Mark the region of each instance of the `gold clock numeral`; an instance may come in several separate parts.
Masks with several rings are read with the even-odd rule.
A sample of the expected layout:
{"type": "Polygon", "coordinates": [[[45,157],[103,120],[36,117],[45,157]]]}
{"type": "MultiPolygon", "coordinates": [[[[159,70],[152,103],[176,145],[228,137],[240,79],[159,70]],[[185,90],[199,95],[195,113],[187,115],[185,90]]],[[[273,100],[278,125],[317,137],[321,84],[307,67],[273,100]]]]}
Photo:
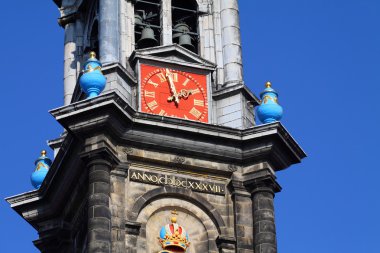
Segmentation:
{"type": "Polygon", "coordinates": [[[178,82],[178,73],[171,73],[173,82],[178,82]]]}
{"type": "Polygon", "coordinates": [[[154,82],[151,80],[150,81],[149,79],[148,84],[152,84],[155,88],[157,88],[159,84],[154,82]]]}
{"type": "Polygon", "coordinates": [[[195,106],[199,106],[204,107],[204,102],[205,101],[201,100],[194,99],[194,104],[195,106]]]}
{"type": "Polygon", "coordinates": [[[165,116],[168,114],[164,111],[166,110],[161,110],[159,113],[160,116],[165,116]]]}
{"type": "Polygon", "coordinates": [[[149,91],[145,90],[144,93],[145,93],[145,97],[155,98],[155,92],[153,91],[149,91]]]}
{"type": "Polygon", "coordinates": [[[193,89],[191,92],[191,94],[196,94],[200,93],[200,91],[198,87],[197,89],[193,89]]]}
{"type": "Polygon", "coordinates": [[[184,117],[184,118],[188,120],[188,118],[185,114],[184,117]]]}
{"type": "Polygon", "coordinates": [[[155,101],[157,100],[154,100],[152,101],[148,103],[147,102],[148,107],[152,110],[155,110],[158,106],[157,102],[155,101]]]}
{"type": "Polygon", "coordinates": [[[166,81],[166,78],[164,74],[162,73],[158,73],[157,75],[159,78],[161,83],[166,81]]]}
{"type": "Polygon", "coordinates": [[[198,118],[203,114],[195,108],[193,107],[190,111],[189,113],[193,115],[194,117],[198,118]]]}
{"type": "Polygon", "coordinates": [[[182,85],[185,86],[189,83],[190,79],[188,77],[183,83],[182,85]]]}

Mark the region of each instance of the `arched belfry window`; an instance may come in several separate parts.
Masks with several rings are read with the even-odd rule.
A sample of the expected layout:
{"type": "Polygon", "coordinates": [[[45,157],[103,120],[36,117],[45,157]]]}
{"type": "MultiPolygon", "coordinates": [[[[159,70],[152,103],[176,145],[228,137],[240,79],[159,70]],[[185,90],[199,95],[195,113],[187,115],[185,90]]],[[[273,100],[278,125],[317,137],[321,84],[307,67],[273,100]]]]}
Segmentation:
{"type": "Polygon", "coordinates": [[[99,1],[93,1],[89,7],[88,14],[86,18],[85,38],[84,45],[84,52],[85,54],[91,52],[89,51],[94,51],[98,56],[99,54],[99,26],[98,22],[99,12],[99,1]]]}
{"type": "Polygon", "coordinates": [[[198,46],[199,42],[198,19],[198,5],[196,0],[172,0],[172,13],[173,35],[173,43],[176,43],[198,54],[199,49],[198,46]]]}
{"type": "Polygon", "coordinates": [[[160,18],[161,0],[136,0],[134,8],[135,18],[135,41],[136,49],[140,49],[145,48],[152,47],[160,45],[161,20],[160,18]]]}

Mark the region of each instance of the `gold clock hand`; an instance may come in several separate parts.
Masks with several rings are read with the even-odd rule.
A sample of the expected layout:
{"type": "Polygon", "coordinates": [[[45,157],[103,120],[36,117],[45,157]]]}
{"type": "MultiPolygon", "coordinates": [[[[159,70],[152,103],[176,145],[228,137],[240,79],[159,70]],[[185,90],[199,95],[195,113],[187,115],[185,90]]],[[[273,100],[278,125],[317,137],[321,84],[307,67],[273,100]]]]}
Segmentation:
{"type": "Polygon", "coordinates": [[[169,83],[171,91],[173,95],[167,98],[169,102],[174,100],[176,104],[179,104],[179,97],[176,90],[172,77],[172,74],[169,69],[166,69],[165,72],[166,72],[165,75],[169,83]]]}

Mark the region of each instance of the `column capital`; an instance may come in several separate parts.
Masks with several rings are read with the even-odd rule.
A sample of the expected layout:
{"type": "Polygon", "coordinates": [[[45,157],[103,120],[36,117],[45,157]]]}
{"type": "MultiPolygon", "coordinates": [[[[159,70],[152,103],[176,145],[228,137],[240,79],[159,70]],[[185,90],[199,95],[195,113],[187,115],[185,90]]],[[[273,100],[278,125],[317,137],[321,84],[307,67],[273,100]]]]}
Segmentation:
{"type": "Polygon", "coordinates": [[[65,28],[66,25],[72,23],[76,22],[76,21],[80,16],[81,15],[77,12],[73,12],[75,13],[71,13],[67,15],[61,17],[57,20],[59,25],[63,28],[65,28]]]}
{"type": "Polygon", "coordinates": [[[281,187],[276,180],[276,176],[274,175],[273,171],[268,168],[265,169],[259,170],[249,174],[245,176],[244,184],[251,193],[252,195],[253,193],[266,191],[272,193],[273,195],[278,192],[280,192],[282,188],[281,187]]]}
{"type": "Polygon", "coordinates": [[[96,161],[104,163],[108,163],[110,167],[121,166],[121,162],[117,154],[116,146],[113,143],[112,139],[111,139],[105,135],[101,134],[101,135],[94,136],[84,139],[84,147],[82,152],[80,153],[80,157],[87,163],[96,161]]]}
{"type": "Polygon", "coordinates": [[[238,179],[231,179],[227,186],[230,191],[232,196],[238,195],[241,196],[250,197],[251,194],[248,192],[246,187],[244,184],[244,182],[238,179]]]}

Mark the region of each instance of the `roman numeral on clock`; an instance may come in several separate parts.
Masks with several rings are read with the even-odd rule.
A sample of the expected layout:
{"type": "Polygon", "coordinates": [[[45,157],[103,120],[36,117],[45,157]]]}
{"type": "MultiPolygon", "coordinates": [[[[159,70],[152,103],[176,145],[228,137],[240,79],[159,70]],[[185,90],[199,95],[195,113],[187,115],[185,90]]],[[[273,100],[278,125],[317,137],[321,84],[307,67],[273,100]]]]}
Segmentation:
{"type": "Polygon", "coordinates": [[[201,100],[194,99],[194,104],[195,106],[199,106],[204,107],[204,102],[205,101],[201,100]]]}
{"type": "Polygon", "coordinates": [[[193,115],[194,117],[198,118],[203,114],[195,108],[193,107],[190,111],[189,113],[193,115]]]}
{"type": "Polygon", "coordinates": [[[159,78],[161,83],[166,81],[166,78],[164,74],[162,73],[158,73],[157,75],[159,78]]]}
{"type": "Polygon", "coordinates": [[[157,88],[159,84],[154,82],[151,80],[150,81],[149,79],[148,84],[152,84],[155,88],[157,88]]]}
{"type": "Polygon", "coordinates": [[[195,89],[191,90],[191,94],[196,94],[200,93],[200,91],[198,87],[197,89],[195,89]]]}
{"type": "Polygon", "coordinates": [[[149,91],[145,90],[144,93],[145,97],[155,98],[155,92],[153,91],[149,91]]]}
{"type": "Polygon", "coordinates": [[[165,116],[168,114],[164,111],[166,110],[161,110],[159,113],[160,116],[165,116]]]}
{"type": "Polygon", "coordinates": [[[183,83],[183,84],[181,85],[186,86],[190,80],[188,77],[183,83]]]}
{"type": "Polygon", "coordinates": [[[148,107],[152,110],[155,110],[158,106],[157,102],[154,100],[152,101],[148,103],[147,102],[148,107]]]}

